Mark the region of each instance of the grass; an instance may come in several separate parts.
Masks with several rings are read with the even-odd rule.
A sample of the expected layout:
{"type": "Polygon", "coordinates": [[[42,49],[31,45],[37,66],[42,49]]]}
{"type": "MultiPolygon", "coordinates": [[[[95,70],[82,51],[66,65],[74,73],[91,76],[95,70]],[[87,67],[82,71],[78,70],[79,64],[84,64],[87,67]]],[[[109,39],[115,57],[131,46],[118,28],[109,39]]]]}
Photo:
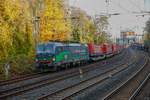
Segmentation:
{"type": "Polygon", "coordinates": [[[11,78],[23,75],[28,74],[35,72],[34,62],[34,58],[33,56],[19,55],[18,56],[3,60],[0,61],[0,80],[10,79],[11,78]],[[7,63],[10,62],[9,64],[10,64],[9,76],[7,76],[5,75],[5,71],[4,67],[6,63],[7,63]]]}

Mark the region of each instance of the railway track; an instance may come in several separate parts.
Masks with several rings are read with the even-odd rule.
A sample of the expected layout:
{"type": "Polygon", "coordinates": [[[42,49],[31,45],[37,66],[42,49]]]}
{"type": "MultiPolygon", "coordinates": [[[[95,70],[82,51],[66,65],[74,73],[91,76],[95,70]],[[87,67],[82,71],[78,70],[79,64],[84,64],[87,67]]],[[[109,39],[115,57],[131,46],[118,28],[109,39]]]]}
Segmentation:
{"type": "MultiPolygon", "coordinates": [[[[69,76],[67,77],[66,72],[65,75],[66,76],[62,75],[60,76],[64,76],[64,77],[56,78],[55,76],[54,78],[50,80],[50,79],[46,81],[42,82],[44,81],[40,81],[43,83],[38,84],[34,84],[32,87],[31,83],[29,87],[29,85],[27,86],[21,87],[20,89],[20,87],[15,90],[17,91],[13,91],[16,89],[13,88],[12,90],[8,89],[7,91],[2,91],[1,93],[3,94],[0,95],[0,99],[3,99],[8,97],[11,96],[17,95],[24,92],[37,88],[41,88],[39,87],[49,84],[51,84],[58,81],[63,80],[63,79],[75,76],[75,75],[79,75],[79,71],[75,72],[77,73],[71,74],[70,73],[74,73],[73,72],[69,72],[69,73],[69,76]]],[[[89,69],[83,69],[86,71],[84,72],[89,71],[92,69],[93,71],[93,68],[89,67],[89,69]]]]}
{"type": "MultiPolygon", "coordinates": [[[[140,85],[140,86],[135,90],[135,92],[131,95],[131,97],[129,98],[129,100],[140,100],[140,99],[143,99],[146,98],[146,96],[144,95],[145,93],[142,93],[150,90],[144,90],[142,91],[143,88],[149,88],[149,87],[146,87],[149,83],[150,82],[150,73],[148,75],[140,85]],[[140,95],[142,95],[140,98],[140,95]],[[142,94],[143,94],[143,95],[142,94]],[[138,96],[139,96],[139,97],[138,96]]],[[[150,97],[147,96],[147,98],[150,98],[150,97]]],[[[150,92],[149,92],[150,93],[150,92]]]]}
{"type": "MultiPolygon", "coordinates": [[[[109,70],[106,72],[96,76],[80,82],[71,86],[65,88],[61,90],[56,91],[52,93],[44,95],[37,99],[42,100],[46,99],[51,100],[56,100],[54,99],[59,100],[65,99],[68,100],[71,98],[69,97],[80,92],[97,84],[102,83],[100,82],[104,81],[114,75],[121,72],[125,69],[129,67],[125,65],[123,66],[125,67],[119,67],[119,66],[111,70],[109,70]]],[[[130,63],[129,66],[133,64],[134,63],[130,63]]],[[[136,63],[135,61],[134,64],[136,63]]]]}
{"type": "MultiPolygon", "coordinates": [[[[140,59],[136,59],[139,61],[136,64],[135,66],[135,64],[126,69],[120,73],[117,74],[107,79],[103,82],[98,83],[86,89],[82,90],[81,91],[81,92],[75,94],[66,99],[65,97],[65,100],[102,100],[104,96],[106,96],[110,90],[110,93],[115,87],[115,90],[117,86],[125,80],[129,78],[126,76],[132,75],[132,73],[137,71],[137,69],[142,67],[146,62],[145,61],[147,60],[142,57],[140,59]],[[135,67],[138,65],[140,67],[135,67]]],[[[126,98],[114,98],[114,100],[129,100],[126,98]]],[[[138,58],[140,57],[135,57],[138,58]]],[[[138,99],[141,100],[143,99],[138,99]]]]}
{"type": "Polygon", "coordinates": [[[145,62],[143,66],[139,69],[131,76],[129,76],[128,80],[127,80],[123,82],[117,87],[113,90],[108,93],[103,99],[104,100],[117,100],[121,99],[128,100],[132,95],[136,89],[137,87],[138,89],[140,82],[141,84],[144,79],[146,75],[147,76],[149,73],[150,72],[148,62],[149,64],[149,60],[146,56],[145,58],[145,62]]]}
{"type": "Polygon", "coordinates": [[[67,99],[71,96],[80,92],[80,91],[84,91],[83,90],[91,87],[102,82],[103,81],[104,81],[110,77],[124,70],[126,68],[123,68],[119,69],[114,69],[110,71],[106,72],[103,74],[99,75],[95,77],[92,77],[92,78],[81,82],[72,86],[66,88],[62,90],[55,92],[51,94],[46,95],[39,98],[39,100],[49,99],[50,100],[56,100],[54,99],[58,100],[67,99]]]}
{"type": "Polygon", "coordinates": [[[7,85],[21,81],[30,79],[39,77],[44,75],[44,73],[40,72],[37,73],[29,74],[15,78],[13,78],[9,80],[0,81],[0,86],[7,85]]]}
{"type": "MultiPolygon", "coordinates": [[[[0,86],[12,84],[18,82],[25,80],[27,80],[40,77],[44,75],[47,75],[49,73],[45,73],[39,72],[37,73],[29,74],[18,77],[14,78],[8,80],[0,81],[0,86]]],[[[116,58],[120,58],[123,57],[126,53],[126,51],[123,52],[122,50],[123,53],[119,55],[117,55],[118,57],[116,58]]],[[[109,60],[112,61],[112,59],[109,60]]],[[[94,64],[96,64],[95,62],[94,64]]],[[[82,69],[82,66],[81,67],[82,69]]],[[[52,73],[51,72],[51,74],[52,74],[52,73]]]]}

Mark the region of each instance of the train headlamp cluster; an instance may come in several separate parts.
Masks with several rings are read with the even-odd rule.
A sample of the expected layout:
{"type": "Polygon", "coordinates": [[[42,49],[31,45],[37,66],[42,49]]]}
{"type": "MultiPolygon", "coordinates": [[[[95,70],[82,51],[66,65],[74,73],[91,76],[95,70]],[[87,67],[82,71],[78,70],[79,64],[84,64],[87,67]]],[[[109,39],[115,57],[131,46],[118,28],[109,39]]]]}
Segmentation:
{"type": "Polygon", "coordinates": [[[52,57],[52,61],[55,61],[57,59],[53,58],[52,57]]]}

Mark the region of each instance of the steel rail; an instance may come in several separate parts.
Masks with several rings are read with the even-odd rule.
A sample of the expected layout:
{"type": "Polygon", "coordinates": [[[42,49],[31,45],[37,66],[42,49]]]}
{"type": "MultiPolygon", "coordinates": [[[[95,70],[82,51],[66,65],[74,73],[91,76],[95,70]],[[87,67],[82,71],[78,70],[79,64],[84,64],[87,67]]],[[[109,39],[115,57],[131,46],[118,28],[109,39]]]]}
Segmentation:
{"type": "MultiPolygon", "coordinates": [[[[30,74],[19,77],[7,80],[1,81],[0,82],[0,86],[12,84],[18,82],[31,79],[33,78],[37,78],[38,77],[43,76],[44,73],[40,72],[38,73],[30,74]]],[[[126,53],[125,52],[121,55],[119,55],[119,57],[125,55],[126,53]]],[[[96,63],[91,63],[93,64],[88,64],[91,65],[96,63]]],[[[82,65],[81,67],[83,67],[82,65]]],[[[51,74],[52,74],[52,73],[51,72],[51,74]]],[[[46,73],[46,75],[47,75],[47,74],[46,73]]]]}
{"type": "Polygon", "coordinates": [[[8,80],[2,81],[0,81],[0,86],[7,85],[17,82],[30,79],[42,76],[46,73],[38,72],[38,73],[30,74],[29,74],[19,77],[8,80]]]}
{"type": "Polygon", "coordinates": [[[130,81],[135,77],[136,77],[136,74],[137,76],[148,63],[148,59],[145,57],[146,62],[145,60],[145,62],[140,69],[136,72],[127,80],[120,85],[115,89],[108,94],[104,97],[103,96],[102,100],[107,100],[113,96],[111,95],[113,95],[117,92],[130,81]]]}
{"type": "MultiPolygon", "coordinates": [[[[6,98],[10,96],[16,95],[23,92],[31,90],[38,87],[38,88],[46,85],[49,84],[55,83],[55,82],[63,80],[68,78],[71,77],[78,75],[79,75],[79,71],[76,70],[77,72],[73,74],[72,75],[73,72],[68,73],[68,77],[65,72],[64,75],[59,75],[63,77],[57,78],[54,77],[51,81],[44,82],[40,84],[34,85],[30,87],[26,88],[24,88],[21,90],[12,92],[7,94],[8,93],[4,93],[6,92],[5,90],[3,95],[0,95],[0,97],[1,99],[6,98]]],[[[90,71],[91,71],[91,68],[93,71],[93,67],[90,67],[89,65],[89,69],[85,69],[83,73],[90,71]]],[[[8,90],[8,92],[10,91],[12,90],[8,90]]],[[[96,66],[95,68],[97,68],[96,66]]]]}
{"type": "Polygon", "coordinates": [[[150,73],[149,73],[142,83],[140,85],[131,96],[129,99],[130,100],[134,100],[134,99],[139,93],[144,86],[148,81],[150,78],[150,73]]]}
{"type": "MultiPolygon", "coordinates": [[[[78,91],[75,92],[75,93],[73,93],[71,95],[75,94],[76,93],[80,92],[82,90],[90,87],[90,86],[93,86],[95,84],[105,80],[111,76],[116,74],[124,70],[125,69],[128,68],[128,66],[125,67],[123,68],[123,67],[120,67],[118,70],[117,69],[114,69],[99,75],[98,75],[89,79],[80,82],[74,85],[65,88],[61,90],[59,90],[50,94],[46,94],[46,95],[41,96],[38,100],[43,100],[43,99],[46,99],[50,97],[52,97],[58,95],[59,93],[61,94],[63,91],[64,95],[63,95],[64,96],[64,95],[67,95],[66,92],[68,89],[76,88],[78,86],[78,87],[84,87],[83,89],[80,88],[78,91]],[[88,86],[85,85],[85,82],[87,82],[88,83],[89,81],[94,80],[95,78],[96,82],[94,83],[93,81],[92,84],[91,84],[88,86]],[[98,78],[103,76],[103,78],[100,79],[99,81],[98,78]],[[84,85],[80,86],[81,84],[84,84],[84,85]],[[85,87],[84,86],[85,85],[85,87]],[[114,72],[113,71],[114,71],[114,72]],[[113,73],[112,72],[113,72],[113,73]],[[104,75],[104,76],[103,75],[104,75]]],[[[64,99],[67,98],[68,96],[65,97],[61,97],[60,99],[64,99]]],[[[67,93],[71,93],[71,92],[74,92],[70,90],[70,92],[67,93]]],[[[54,98],[51,99],[53,100],[54,98]]],[[[132,64],[132,63],[131,63],[132,64]]],[[[61,95],[62,96],[62,95],[61,95]]],[[[70,96],[70,95],[69,95],[70,96]]],[[[59,97],[59,96],[58,96],[59,97]]]]}

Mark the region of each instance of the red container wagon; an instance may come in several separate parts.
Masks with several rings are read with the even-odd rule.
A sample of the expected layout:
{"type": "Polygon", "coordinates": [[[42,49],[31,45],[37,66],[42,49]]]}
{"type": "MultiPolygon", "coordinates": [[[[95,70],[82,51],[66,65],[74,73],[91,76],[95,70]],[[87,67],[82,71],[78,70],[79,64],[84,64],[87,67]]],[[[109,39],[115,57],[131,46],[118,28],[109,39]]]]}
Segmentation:
{"type": "Polygon", "coordinates": [[[117,54],[120,53],[120,45],[117,44],[116,46],[117,48],[117,54]]]}
{"type": "Polygon", "coordinates": [[[122,45],[117,44],[117,50],[119,54],[123,49],[125,47],[122,45]]]}
{"type": "Polygon", "coordinates": [[[113,55],[116,55],[117,54],[119,49],[117,45],[118,44],[112,44],[112,47],[113,55]]]}
{"type": "Polygon", "coordinates": [[[109,57],[113,55],[113,49],[112,51],[113,47],[112,49],[112,44],[105,43],[103,44],[102,45],[102,49],[103,53],[107,56],[105,57],[109,57]]]}
{"type": "Polygon", "coordinates": [[[104,55],[102,45],[94,45],[93,43],[89,43],[88,46],[89,50],[89,54],[90,58],[92,61],[96,61],[102,59],[106,58],[105,57],[105,53],[104,55]]]}

